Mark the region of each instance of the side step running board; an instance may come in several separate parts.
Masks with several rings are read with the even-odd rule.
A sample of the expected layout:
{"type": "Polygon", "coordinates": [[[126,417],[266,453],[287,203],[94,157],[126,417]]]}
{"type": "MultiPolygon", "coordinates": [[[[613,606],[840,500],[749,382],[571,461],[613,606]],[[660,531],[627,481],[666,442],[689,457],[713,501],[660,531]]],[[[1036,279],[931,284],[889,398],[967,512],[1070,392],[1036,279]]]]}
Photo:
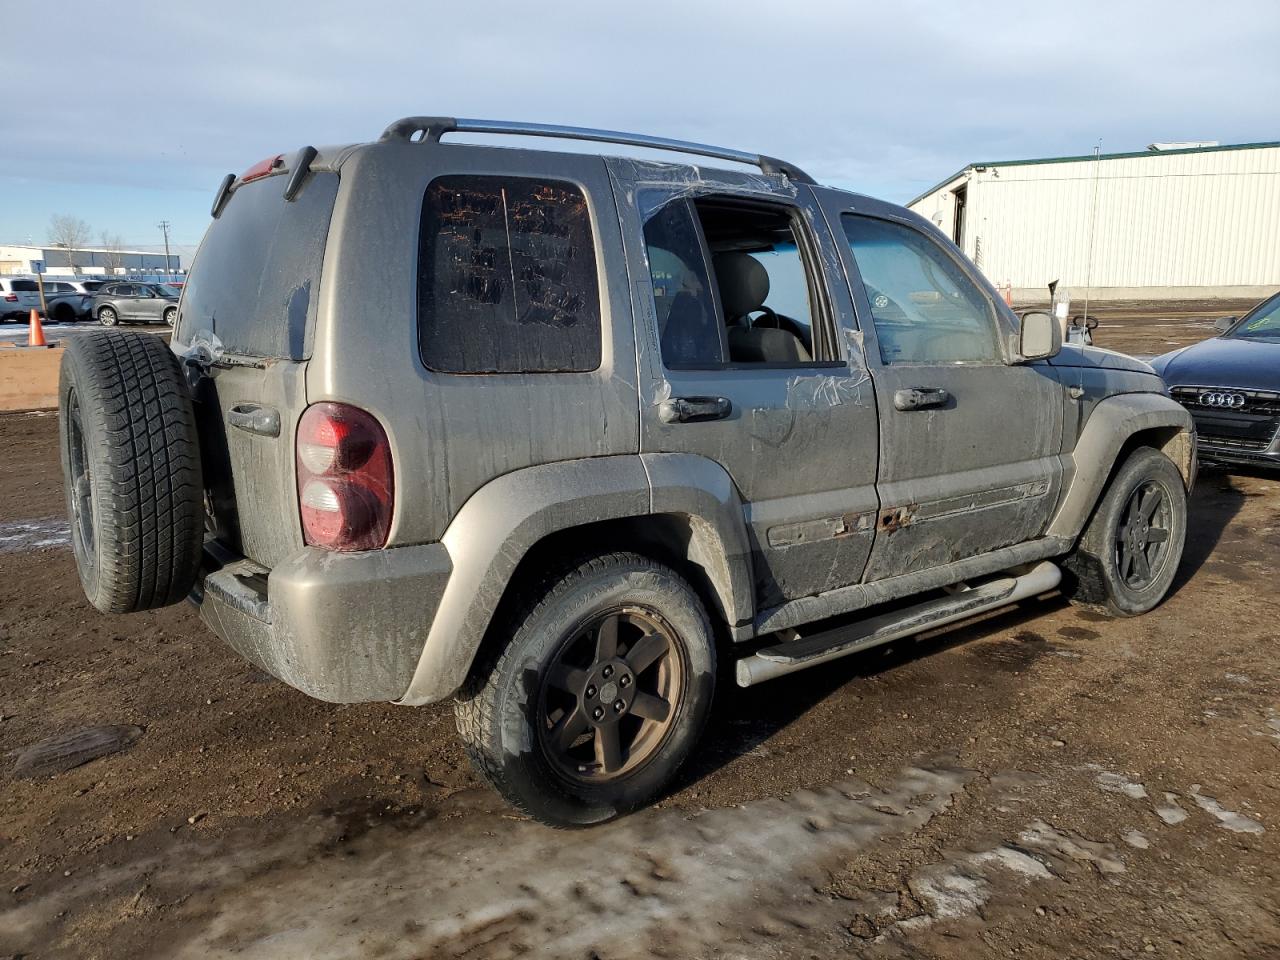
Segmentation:
{"type": "Polygon", "coordinates": [[[1055,589],[1061,581],[1062,573],[1056,564],[1044,560],[1026,573],[989,582],[975,588],[962,589],[946,597],[931,600],[906,609],[870,618],[855,624],[830,630],[797,640],[762,649],[738,661],[735,667],[738,686],[747,687],[907,636],[928,630],[1055,589]]]}

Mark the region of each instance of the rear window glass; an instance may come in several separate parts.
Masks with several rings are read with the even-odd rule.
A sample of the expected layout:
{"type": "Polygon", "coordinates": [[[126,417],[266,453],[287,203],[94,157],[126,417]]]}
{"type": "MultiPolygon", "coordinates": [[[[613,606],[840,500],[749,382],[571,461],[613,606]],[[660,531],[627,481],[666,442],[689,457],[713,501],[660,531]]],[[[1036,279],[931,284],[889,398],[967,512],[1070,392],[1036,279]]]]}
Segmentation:
{"type": "Polygon", "coordinates": [[[11,281],[11,289],[18,292],[38,292],[38,287],[36,281],[20,280],[11,281]]]}
{"type": "Polygon", "coordinates": [[[594,243],[585,196],[579,187],[565,182],[512,177],[466,175],[441,177],[430,183],[424,200],[419,255],[418,321],[421,356],[428,369],[453,373],[581,372],[598,369],[601,356],[601,314],[594,243]]]}
{"type": "Polygon", "coordinates": [[[339,182],[337,174],[318,172],[311,175],[293,202],[283,200],[284,178],[270,177],[239,186],[218,218],[210,225],[185,284],[179,320],[179,338],[186,343],[200,330],[212,331],[228,352],[261,357],[303,359],[309,356],[324,249],[339,182]]]}

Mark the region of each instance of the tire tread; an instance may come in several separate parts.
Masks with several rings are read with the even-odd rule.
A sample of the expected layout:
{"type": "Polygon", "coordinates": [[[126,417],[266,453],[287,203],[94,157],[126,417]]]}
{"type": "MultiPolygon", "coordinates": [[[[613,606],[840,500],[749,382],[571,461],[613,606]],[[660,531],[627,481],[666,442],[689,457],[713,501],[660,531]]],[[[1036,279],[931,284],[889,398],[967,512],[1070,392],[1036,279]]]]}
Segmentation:
{"type": "MultiPolygon", "coordinates": [[[[148,334],[96,331],[71,339],[63,369],[62,397],[75,388],[86,432],[97,437],[85,450],[93,476],[97,570],[94,582],[84,584],[90,599],[103,612],[129,612],[166,606],[180,601],[189,593],[198,572],[203,534],[202,474],[194,413],[180,363],[161,338],[148,334]]],[[[64,481],[70,482],[69,467],[64,467],[64,481]]]]}

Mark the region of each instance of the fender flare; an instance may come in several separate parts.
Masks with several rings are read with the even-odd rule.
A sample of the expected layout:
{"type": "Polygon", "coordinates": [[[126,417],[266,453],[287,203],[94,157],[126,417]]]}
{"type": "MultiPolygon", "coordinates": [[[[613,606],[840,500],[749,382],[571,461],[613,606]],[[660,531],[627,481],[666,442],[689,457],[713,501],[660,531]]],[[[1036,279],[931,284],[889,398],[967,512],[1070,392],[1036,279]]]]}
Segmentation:
{"type": "Polygon", "coordinates": [[[1178,467],[1188,491],[1193,487],[1196,471],[1196,451],[1194,422],[1186,409],[1170,397],[1155,393],[1136,393],[1113,396],[1100,401],[1093,409],[1072,452],[1066,456],[1070,481],[1064,497],[1047,531],[1047,535],[1076,540],[1103,493],[1118,456],[1126,443],[1136,434],[1153,429],[1163,431],[1161,449],[1178,467]]]}
{"type": "Polygon", "coordinates": [[[688,517],[691,534],[687,556],[705,569],[720,611],[731,623],[750,622],[753,615],[749,551],[741,505],[731,480],[719,465],[692,455],[623,455],[558,462],[525,468],[494,479],[475,492],[454,516],[442,539],[454,567],[428,631],[411,683],[397,703],[415,705],[439,701],[455,693],[465,681],[494,614],[520,561],[545,537],[591,523],[661,514],[680,514],[688,517]]]}

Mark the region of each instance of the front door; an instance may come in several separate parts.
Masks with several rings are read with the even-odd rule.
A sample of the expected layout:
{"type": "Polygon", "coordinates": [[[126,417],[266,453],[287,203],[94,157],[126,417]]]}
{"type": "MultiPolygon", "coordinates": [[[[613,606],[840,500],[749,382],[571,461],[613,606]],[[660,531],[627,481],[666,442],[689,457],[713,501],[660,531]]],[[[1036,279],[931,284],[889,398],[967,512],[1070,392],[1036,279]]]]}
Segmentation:
{"type": "Polygon", "coordinates": [[[1013,353],[1015,318],[996,304],[994,293],[956,249],[929,226],[891,206],[869,201],[852,204],[848,195],[823,190],[824,210],[840,238],[854,296],[862,324],[882,423],[878,487],[881,505],[877,536],[865,577],[869,581],[941,565],[1041,537],[1046,529],[1061,486],[1062,389],[1047,362],[1019,363],[1013,353]]]}
{"type": "Polygon", "coordinates": [[[698,170],[688,183],[672,183],[671,171],[629,161],[609,161],[622,214],[633,296],[641,383],[641,453],[692,454],[715,462],[726,471],[739,492],[752,545],[757,603],[762,610],[859,581],[870,551],[878,505],[875,488],[878,430],[871,383],[853,339],[835,319],[852,316],[850,296],[822,266],[838,256],[808,188],[793,189],[782,179],[698,170]]]}

